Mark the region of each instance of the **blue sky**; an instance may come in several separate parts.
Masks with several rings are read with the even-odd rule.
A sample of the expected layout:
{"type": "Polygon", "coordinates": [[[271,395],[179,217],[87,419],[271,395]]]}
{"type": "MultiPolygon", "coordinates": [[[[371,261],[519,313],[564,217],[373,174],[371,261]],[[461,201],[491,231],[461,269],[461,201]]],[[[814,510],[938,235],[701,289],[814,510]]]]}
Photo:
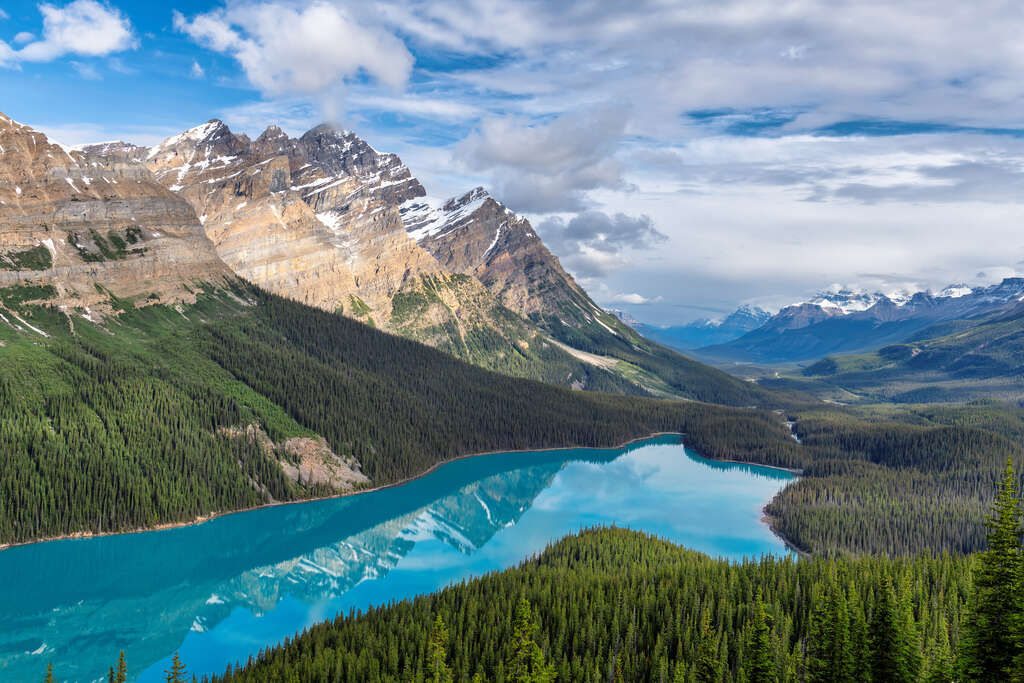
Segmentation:
{"type": "Polygon", "coordinates": [[[1002,3],[752,0],[543,2],[539,0],[238,0],[226,3],[57,1],[0,3],[0,110],[68,144],[119,138],[147,145],[215,116],[252,136],[274,122],[295,135],[325,119],[353,129],[379,149],[398,152],[432,194],[448,197],[482,183],[512,208],[528,215],[554,251],[602,304],[626,308],[640,319],[663,324],[725,314],[741,302],[777,307],[834,284],[884,290],[938,288],[953,282],[984,283],[1017,273],[1024,255],[1020,197],[1024,195],[1024,10],[1002,3]]]}

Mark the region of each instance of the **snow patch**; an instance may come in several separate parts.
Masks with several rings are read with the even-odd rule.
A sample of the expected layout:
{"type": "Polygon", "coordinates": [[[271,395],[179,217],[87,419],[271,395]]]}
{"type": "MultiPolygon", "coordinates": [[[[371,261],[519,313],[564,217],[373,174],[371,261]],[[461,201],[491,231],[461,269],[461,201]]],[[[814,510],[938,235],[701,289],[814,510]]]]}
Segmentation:
{"type": "Polygon", "coordinates": [[[28,323],[16,313],[13,311],[9,311],[11,315],[24,325],[33,331],[43,336],[48,338],[50,335],[44,331],[28,323]]]}

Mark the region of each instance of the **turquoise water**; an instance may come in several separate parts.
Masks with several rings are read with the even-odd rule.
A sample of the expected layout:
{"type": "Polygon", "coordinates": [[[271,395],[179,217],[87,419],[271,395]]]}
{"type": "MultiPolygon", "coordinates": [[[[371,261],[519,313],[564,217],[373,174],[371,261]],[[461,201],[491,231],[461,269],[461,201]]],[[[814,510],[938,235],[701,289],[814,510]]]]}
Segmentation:
{"type": "Polygon", "coordinates": [[[509,567],[541,550],[551,541],[594,524],[612,524],[647,531],[709,554],[731,558],[786,553],[784,546],[760,520],[762,506],[793,477],[779,470],[705,460],[683,448],[678,437],[659,437],[619,450],[581,449],[488,455],[451,462],[427,476],[398,487],[345,498],[269,508],[222,517],[204,524],[148,533],[59,541],[13,548],[0,552],[0,681],[38,681],[51,660],[61,681],[89,681],[101,678],[123,648],[135,680],[159,681],[172,653],[178,650],[191,673],[213,673],[334,614],[429,592],[467,577],[509,567]]]}

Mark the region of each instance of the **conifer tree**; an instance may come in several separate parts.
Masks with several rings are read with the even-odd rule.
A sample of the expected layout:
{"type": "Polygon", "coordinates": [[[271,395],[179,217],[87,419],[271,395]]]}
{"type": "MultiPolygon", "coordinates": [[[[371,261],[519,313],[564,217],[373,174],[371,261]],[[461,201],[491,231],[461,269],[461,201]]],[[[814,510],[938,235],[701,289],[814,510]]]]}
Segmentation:
{"type": "Polygon", "coordinates": [[[1024,647],[1017,630],[1019,620],[1018,607],[1021,569],[1021,506],[1018,498],[1017,481],[1012,462],[1008,459],[991,512],[986,519],[988,548],[980,554],[974,568],[972,586],[973,590],[970,608],[963,625],[959,653],[959,665],[964,678],[984,683],[1007,680],[1011,677],[1014,660],[1024,652],[1024,647]]]}
{"type": "Polygon", "coordinates": [[[812,617],[807,653],[806,680],[810,683],[853,683],[854,677],[855,661],[850,632],[850,618],[846,596],[835,577],[830,576],[827,585],[822,588],[823,594],[818,597],[812,617]]]}
{"type": "Polygon", "coordinates": [[[885,681],[889,683],[904,683],[912,680],[905,669],[903,659],[903,641],[899,611],[891,581],[887,574],[883,574],[878,588],[874,611],[871,621],[871,639],[870,668],[873,681],[885,681]]]}
{"type": "Polygon", "coordinates": [[[946,622],[943,618],[940,623],[939,634],[931,650],[930,656],[931,664],[924,683],[952,683],[954,679],[953,665],[951,659],[949,640],[946,622]]]}
{"type": "Polygon", "coordinates": [[[899,606],[900,612],[899,623],[900,645],[900,654],[901,664],[906,680],[917,681],[920,676],[923,661],[920,649],[920,638],[916,622],[914,618],[913,611],[909,589],[905,586],[901,592],[899,606]]]}
{"type": "Polygon", "coordinates": [[[702,613],[700,630],[696,653],[696,658],[694,676],[697,683],[718,683],[721,676],[721,664],[718,654],[716,629],[712,626],[709,612],[706,608],[702,613]]]}
{"type": "Polygon", "coordinates": [[[746,680],[750,683],[769,683],[776,680],[776,669],[772,650],[771,635],[771,630],[762,597],[762,593],[759,588],[753,607],[746,646],[744,653],[746,680]]]}
{"type": "Polygon", "coordinates": [[[525,598],[521,598],[517,606],[513,631],[512,654],[507,666],[506,680],[510,683],[551,683],[556,677],[554,666],[546,663],[544,653],[535,640],[537,627],[530,604],[525,598]]]}
{"type": "Polygon", "coordinates": [[[187,683],[186,677],[187,673],[186,668],[180,659],[178,652],[174,652],[170,669],[164,671],[166,683],[187,683]]]}
{"type": "Polygon", "coordinates": [[[121,649],[118,661],[115,674],[113,679],[114,683],[127,683],[127,669],[124,649],[123,651],[121,649]]]}
{"type": "Polygon", "coordinates": [[[427,667],[431,683],[453,683],[453,674],[447,662],[447,646],[449,635],[447,628],[440,614],[438,614],[435,620],[429,646],[427,667]]]}

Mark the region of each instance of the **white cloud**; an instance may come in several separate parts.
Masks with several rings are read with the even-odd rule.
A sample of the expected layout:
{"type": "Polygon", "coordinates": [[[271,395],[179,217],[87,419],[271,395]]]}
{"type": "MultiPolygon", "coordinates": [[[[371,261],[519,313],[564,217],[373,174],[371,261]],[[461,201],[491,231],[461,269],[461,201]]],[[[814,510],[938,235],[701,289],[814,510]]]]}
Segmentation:
{"type": "Polygon", "coordinates": [[[405,94],[397,96],[361,94],[349,97],[349,103],[352,108],[370,109],[437,119],[463,120],[472,119],[480,115],[482,111],[473,105],[449,98],[433,97],[414,94],[405,94]]]}
{"type": "Polygon", "coordinates": [[[325,2],[316,2],[300,8],[283,2],[263,2],[256,4],[235,4],[187,19],[180,12],[174,12],[174,27],[209,49],[232,56],[238,61],[250,83],[265,94],[273,96],[292,94],[313,95],[342,85],[346,80],[364,72],[387,86],[400,87],[406,83],[413,65],[413,58],[400,39],[378,27],[362,23],[345,8],[325,2]]]}
{"type": "Polygon", "coordinates": [[[71,61],[70,63],[75,70],[83,79],[90,80],[99,80],[102,78],[93,64],[76,61],[71,61]]]}
{"type": "Polygon", "coordinates": [[[0,20],[4,20],[9,19],[9,15],[1,8],[0,9],[0,20]]]}
{"type": "Polygon", "coordinates": [[[599,211],[591,210],[576,215],[567,222],[559,216],[552,216],[538,223],[537,228],[548,246],[563,259],[567,268],[576,275],[583,277],[593,277],[607,274],[626,267],[631,263],[630,252],[649,249],[667,240],[666,236],[656,229],[650,217],[645,215],[635,217],[620,213],[609,215],[599,211]]]}
{"type": "Polygon", "coordinates": [[[492,118],[484,120],[479,127],[455,148],[454,157],[473,171],[489,174],[497,196],[516,210],[532,212],[579,211],[585,208],[584,193],[595,188],[625,189],[621,164],[614,158],[626,121],[626,109],[602,106],[565,115],[548,122],[536,123],[508,118],[492,118]]]}
{"type": "Polygon", "coordinates": [[[193,61],[190,71],[190,75],[192,78],[199,79],[203,78],[205,75],[205,71],[197,61],[193,61]]]}
{"type": "MultiPolygon", "coordinates": [[[[100,56],[135,48],[137,44],[130,21],[116,8],[93,0],[76,0],[63,7],[59,7],[45,3],[38,6],[44,20],[41,39],[29,42],[19,50],[13,50],[0,41],[0,64],[12,65],[21,62],[48,62],[65,55],[100,56]]],[[[25,42],[25,31],[15,37],[15,42],[25,42]]]]}
{"type": "Polygon", "coordinates": [[[607,302],[634,304],[632,305],[643,305],[662,301],[663,297],[660,295],[652,298],[646,297],[637,293],[615,293],[606,298],[607,302]]]}
{"type": "Polygon", "coordinates": [[[27,43],[31,41],[35,38],[34,34],[26,31],[18,32],[14,37],[13,42],[17,44],[22,44],[27,43]]]}

